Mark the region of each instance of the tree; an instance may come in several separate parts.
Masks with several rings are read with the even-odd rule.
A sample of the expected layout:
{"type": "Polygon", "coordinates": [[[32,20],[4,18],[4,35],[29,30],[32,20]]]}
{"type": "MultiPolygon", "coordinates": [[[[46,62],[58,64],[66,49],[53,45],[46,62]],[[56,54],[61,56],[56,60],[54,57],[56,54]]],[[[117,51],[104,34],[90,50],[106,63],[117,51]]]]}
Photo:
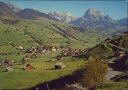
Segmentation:
{"type": "Polygon", "coordinates": [[[108,66],[102,59],[98,58],[94,59],[92,57],[92,59],[88,61],[84,68],[86,69],[83,71],[83,74],[81,80],[81,84],[86,87],[87,87],[88,90],[95,90],[97,86],[103,85],[102,84],[104,80],[104,78],[108,70],[108,66]]]}

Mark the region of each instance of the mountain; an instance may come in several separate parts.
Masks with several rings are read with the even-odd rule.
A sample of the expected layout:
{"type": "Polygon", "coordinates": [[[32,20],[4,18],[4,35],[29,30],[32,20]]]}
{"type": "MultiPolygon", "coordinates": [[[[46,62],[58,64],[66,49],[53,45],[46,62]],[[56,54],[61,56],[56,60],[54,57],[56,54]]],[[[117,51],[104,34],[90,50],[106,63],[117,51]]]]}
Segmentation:
{"type": "Polygon", "coordinates": [[[122,18],[124,19],[116,20],[113,26],[104,26],[95,28],[95,30],[103,33],[107,34],[107,36],[120,35],[127,31],[128,31],[128,26],[127,28],[128,24],[128,18],[122,18]]]}
{"type": "Polygon", "coordinates": [[[128,18],[124,18],[122,19],[121,19],[117,21],[117,25],[122,26],[128,26],[128,18]]]}
{"type": "Polygon", "coordinates": [[[17,17],[17,14],[6,4],[2,2],[0,2],[0,16],[3,17],[11,17],[12,18],[17,17]]]}
{"type": "Polygon", "coordinates": [[[101,12],[98,10],[91,8],[89,8],[82,17],[80,17],[70,22],[73,26],[81,28],[84,28],[82,29],[84,32],[89,29],[94,29],[94,30],[103,34],[106,36],[119,35],[123,33],[124,32],[128,31],[127,27],[128,23],[128,18],[126,18],[118,20],[113,20],[109,15],[105,15],[101,12]]]}
{"type": "Polygon", "coordinates": [[[76,18],[68,13],[62,12],[58,12],[54,11],[48,14],[50,15],[50,16],[55,19],[62,22],[67,23],[68,23],[75,19],[76,18]]]}
{"type": "Polygon", "coordinates": [[[92,28],[104,26],[113,26],[114,22],[114,20],[110,17],[107,15],[101,14],[103,13],[98,10],[91,8],[89,8],[85,13],[83,16],[84,17],[81,17],[71,22],[73,25],[83,28],[92,28]]]}
{"type": "Polygon", "coordinates": [[[88,9],[82,17],[77,18],[67,13],[63,12],[57,12],[55,11],[50,13],[46,13],[42,12],[32,9],[27,8],[22,10],[23,9],[19,9],[13,5],[9,4],[6,4],[2,2],[0,4],[0,16],[3,16],[1,17],[0,18],[5,17],[11,18],[10,17],[22,19],[38,19],[43,18],[50,19],[56,21],[63,22],[61,23],[66,23],[72,25],[73,28],[74,26],[81,29],[76,29],[79,31],[86,31],[88,29],[95,29],[96,33],[97,31],[101,33],[108,34],[105,36],[107,36],[111,34],[113,35],[118,33],[115,32],[118,32],[119,34],[125,31],[127,31],[127,18],[121,19],[122,20],[117,20],[117,21],[112,19],[112,18],[108,16],[110,15],[105,15],[101,12],[98,10],[91,8],[88,9]]]}
{"type": "Polygon", "coordinates": [[[17,13],[18,16],[24,19],[32,19],[43,18],[52,19],[48,14],[41,12],[37,11],[33,9],[26,8],[26,9],[21,10],[18,12],[17,13]]]}
{"type": "Polygon", "coordinates": [[[15,12],[19,12],[21,9],[18,7],[10,3],[7,3],[8,7],[10,8],[15,12]]]}

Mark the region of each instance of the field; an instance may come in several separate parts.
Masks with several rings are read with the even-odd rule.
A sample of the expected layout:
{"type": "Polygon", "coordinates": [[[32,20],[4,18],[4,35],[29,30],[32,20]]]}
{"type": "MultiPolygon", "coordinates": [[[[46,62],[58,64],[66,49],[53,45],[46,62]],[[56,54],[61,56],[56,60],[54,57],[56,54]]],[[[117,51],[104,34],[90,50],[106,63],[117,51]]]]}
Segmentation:
{"type": "Polygon", "coordinates": [[[16,65],[13,66],[13,71],[9,72],[5,72],[5,68],[4,67],[0,67],[0,88],[5,89],[15,89],[28,88],[44,82],[53,80],[63,76],[71,74],[77,69],[81,67],[81,65],[84,65],[84,60],[82,59],[70,57],[64,57],[63,60],[59,61],[60,62],[64,63],[66,66],[66,68],[59,70],[55,70],[54,68],[54,64],[58,61],[52,62],[53,61],[47,62],[50,60],[55,59],[56,56],[60,54],[60,51],[48,52],[44,54],[38,55],[37,58],[32,58],[30,63],[35,69],[28,71],[22,69],[26,66],[21,62],[26,53],[23,53],[12,45],[13,44],[22,46],[25,50],[27,50],[38,45],[52,45],[58,47],[62,46],[68,48],[66,47],[79,48],[86,48],[91,47],[98,43],[100,43],[95,40],[95,38],[90,39],[91,36],[85,35],[72,28],[65,24],[57,23],[58,22],[48,21],[47,19],[44,19],[40,20],[22,20],[15,24],[14,25],[10,24],[6,24],[1,21],[0,22],[0,53],[1,53],[0,57],[0,61],[7,60],[12,60],[16,62],[16,65]]]}
{"type": "MultiPolygon", "coordinates": [[[[112,47],[106,47],[106,44],[104,43],[97,46],[96,45],[100,43],[104,40],[105,36],[93,30],[85,30],[85,32],[81,32],[76,29],[78,28],[75,28],[66,24],[57,22],[55,21],[45,19],[35,20],[27,20],[21,19],[23,20],[17,20],[17,22],[13,24],[11,24],[7,21],[6,23],[2,21],[0,21],[0,62],[4,61],[5,60],[9,61],[12,60],[17,64],[11,67],[13,67],[13,71],[7,72],[5,72],[6,68],[0,66],[0,88],[5,89],[18,89],[29,88],[39,84],[42,83],[53,80],[57,79],[57,78],[65,76],[71,74],[75,71],[83,66],[86,62],[85,58],[81,58],[69,56],[63,57],[63,59],[58,61],[54,61],[56,56],[60,55],[61,51],[60,47],[68,49],[69,48],[78,50],[81,49],[81,50],[89,48],[94,47],[88,54],[93,56],[94,55],[101,55],[107,53],[111,56],[112,51],[112,47]],[[56,51],[49,51],[45,53],[41,54],[37,54],[37,57],[31,59],[29,63],[35,68],[31,70],[24,70],[22,69],[26,66],[22,62],[23,58],[29,53],[25,53],[18,49],[17,46],[19,46],[23,47],[25,51],[29,50],[33,47],[42,46],[54,46],[60,49],[56,51]],[[66,67],[67,68],[61,69],[54,69],[54,65],[58,62],[65,63],[66,67]]],[[[113,84],[108,87],[107,86],[99,87],[98,90],[103,89],[101,90],[106,90],[106,87],[111,89],[112,88],[116,90],[116,86],[120,85],[121,89],[123,86],[123,88],[128,84],[125,82],[122,82],[118,83],[111,83],[113,84]]],[[[127,48],[126,45],[128,44],[124,44],[123,41],[119,41],[123,43],[123,46],[127,48]]],[[[127,40],[124,41],[127,42],[127,40]]]]}
{"type": "Polygon", "coordinates": [[[38,58],[32,60],[31,63],[31,64],[35,69],[29,71],[23,70],[24,65],[17,65],[14,67],[14,71],[10,72],[1,72],[5,70],[3,69],[1,69],[0,74],[0,87],[4,89],[14,89],[18,88],[18,89],[31,87],[37,85],[37,84],[52,80],[72,73],[73,72],[77,69],[81,67],[85,63],[84,60],[80,60],[79,58],[66,57],[61,61],[60,62],[64,63],[66,66],[66,68],[58,70],[54,69],[54,64],[57,62],[47,62],[50,60],[54,59],[54,57],[59,53],[57,52],[53,52],[51,53],[45,54],[41,56],[38,58]]]}

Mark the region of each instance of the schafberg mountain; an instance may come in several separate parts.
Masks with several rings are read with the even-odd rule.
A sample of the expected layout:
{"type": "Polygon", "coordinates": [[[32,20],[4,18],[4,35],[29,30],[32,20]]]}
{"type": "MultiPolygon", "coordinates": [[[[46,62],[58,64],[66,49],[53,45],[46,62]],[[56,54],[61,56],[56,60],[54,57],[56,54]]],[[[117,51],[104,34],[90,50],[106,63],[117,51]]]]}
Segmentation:
{"type": "Polygon", "coordinates": [[[71,22],[73,25],[83,28],[94,28],[104,26],[110,26],[114,25],[114,21],[115,22],[112,18],[107,15],[102,14],[101,12],[95,9],[93,9],[89,8],[85,13],[84,16],[77,19],[71,22]]]}
{"type": "Polygon", "coordinates": [[[54,11],[50,13],[49,14],[52,18],[65,23],[70,23],[73,19],[74,21],[75,17],[67,13],[63,12],[58,12],[54,11]]]}

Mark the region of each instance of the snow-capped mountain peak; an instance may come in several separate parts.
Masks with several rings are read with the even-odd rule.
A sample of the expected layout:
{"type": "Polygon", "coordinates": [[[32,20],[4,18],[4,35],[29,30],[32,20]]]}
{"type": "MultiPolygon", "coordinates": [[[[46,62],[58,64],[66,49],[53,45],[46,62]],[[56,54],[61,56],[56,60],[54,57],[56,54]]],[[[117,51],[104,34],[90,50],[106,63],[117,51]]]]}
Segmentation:
{"type": "Polygon", "coordinates": [[[68,13],[62,12],[53,11],[50,13],[48,14],[53,18],[58,20],[59,21],[63,22],[68,23],[75,19],[75,17],[68,13]]]}

